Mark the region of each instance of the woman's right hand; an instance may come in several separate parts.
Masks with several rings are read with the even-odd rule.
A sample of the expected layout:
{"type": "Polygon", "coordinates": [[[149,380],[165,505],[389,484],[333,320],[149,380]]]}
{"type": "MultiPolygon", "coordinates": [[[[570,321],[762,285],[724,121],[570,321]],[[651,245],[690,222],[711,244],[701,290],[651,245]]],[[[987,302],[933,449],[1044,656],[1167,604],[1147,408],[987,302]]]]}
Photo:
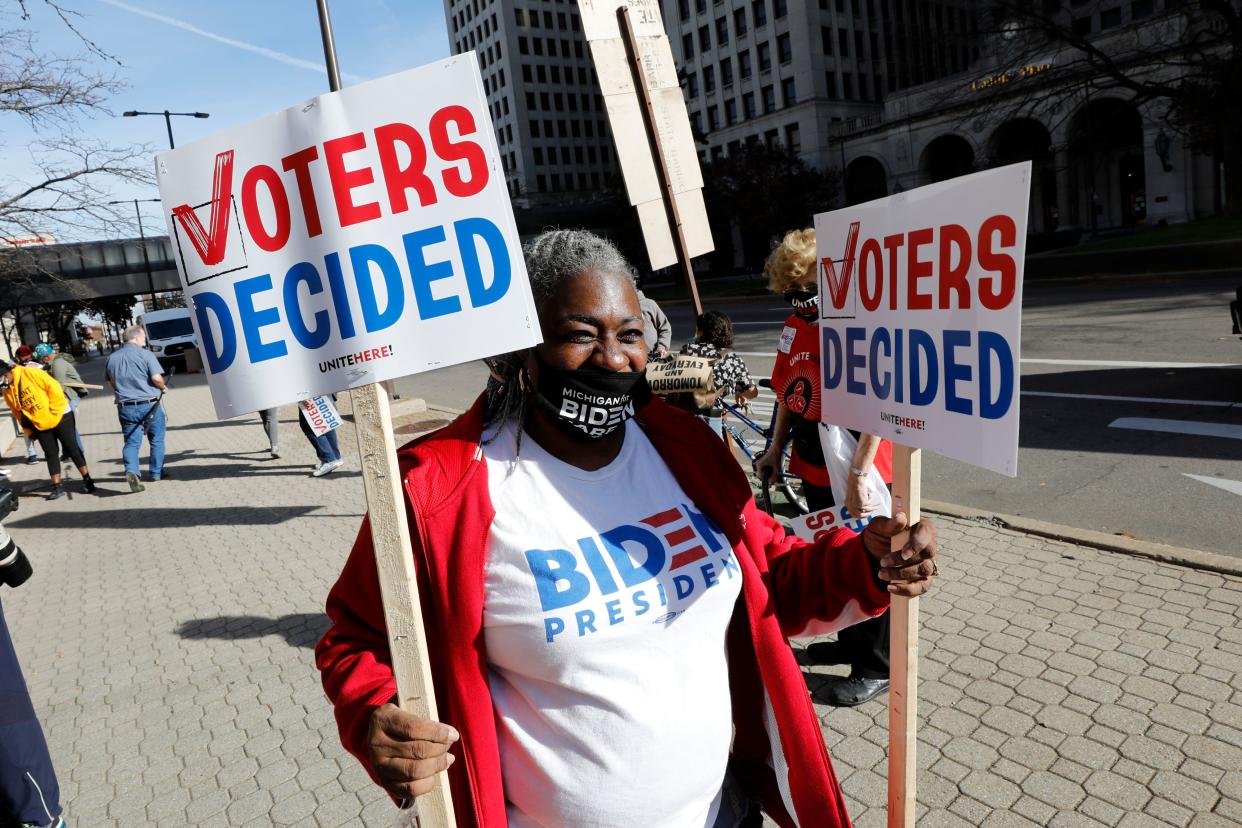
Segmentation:
{"type": "Polygon", "coordinates": [[[456,759],[448,750],[459,738],[458,732],[449,725],[419,717],[402,710],[394,704],[388,703],[372,711],[368,736],[368,749],[371,766],[383,787],[396,798],[412,799],[430,792],[434,786],[436,775],[448,768],[456,759]]]}
{"type": "Polygon", "coordinates": [[[780,475],[783,457],[783,451],[772,446],[768,451],[756,458],[753,463],[754,470],[762,482],[775,483],[780,475]]]}

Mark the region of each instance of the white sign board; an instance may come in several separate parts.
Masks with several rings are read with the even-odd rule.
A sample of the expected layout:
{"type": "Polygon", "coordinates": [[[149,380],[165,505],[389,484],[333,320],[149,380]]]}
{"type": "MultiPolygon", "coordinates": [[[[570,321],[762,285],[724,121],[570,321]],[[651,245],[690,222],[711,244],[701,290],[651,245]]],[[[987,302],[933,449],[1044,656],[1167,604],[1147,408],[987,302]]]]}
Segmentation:
{"type": "Polygon", "coordinates": [[[795,535],[800,538],[809,542],[814,542],[843,527],[860,534],[870,521],[871,517],[856,518],[843,506],[834,506],[819,511],[793,517],[788,521],[795,535]]]}
{"type": "Polygon", "coordinates": [[[185,294],[191,308],[218,417],[223,418],[530,346],[539,342],[539,330],[476,58],[470,53],[328,94],[157,157],[157,176],[185,294]]]}
{"type": "Polygon", "coordinates": [[[819,263],[823,420],[1016,477],[1019,419],[1021,306],[1031,165],[1025,162],[942,182],[815,217],[819,263]]]}

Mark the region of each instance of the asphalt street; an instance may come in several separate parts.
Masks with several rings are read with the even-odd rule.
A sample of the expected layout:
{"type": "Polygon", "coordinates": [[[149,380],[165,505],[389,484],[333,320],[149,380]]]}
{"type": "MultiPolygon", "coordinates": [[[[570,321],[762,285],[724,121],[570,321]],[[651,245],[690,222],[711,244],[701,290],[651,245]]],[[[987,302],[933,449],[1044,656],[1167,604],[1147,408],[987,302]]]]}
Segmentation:
{"type": "MultiPolygon", "coordinates": [[[[1242,338],[1232,334],[1227,305],[1238,285],[1238,277],[1180,276],[1057,281],[1027,284],[1024,297],[1019,472],[1014,479],[933,455],[924,457],[923,497],[1006,514],[1021,515],[1070,526],[1242,557],[1242,344],[1242,338]]],[[[789,309],[776,298],[722,301],[713,306],[730,314],[736,326],[736,347],[757,377],[771,371],[777,339],[789,309]]],[[[466,408],[483,387],[487,370],[477,362],[400,380],[399,390],[445,407],[466,408]]],[[[693,336],[692,312],[687,304],[668,304],[676,345],[693,336]]],[[[755,410],[760,420],[770,414],[770,404],[762,396],[755,410]]]]}

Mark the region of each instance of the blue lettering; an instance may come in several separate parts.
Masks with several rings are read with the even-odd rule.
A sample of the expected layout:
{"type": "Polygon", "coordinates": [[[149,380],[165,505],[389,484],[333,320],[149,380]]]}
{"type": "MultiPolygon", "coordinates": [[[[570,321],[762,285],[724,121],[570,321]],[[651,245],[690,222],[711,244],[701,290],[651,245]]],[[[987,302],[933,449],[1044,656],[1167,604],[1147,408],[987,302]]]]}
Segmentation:
{"type": "Polygon", "coordinates": [[[909,357],[910,369],[910,405],[923,406],[930,404],[936,398],[939,379],[939,370],[936,358],[934,339],[925,331],[911,328],[909,357]],[[926,385],[922,381],[922,365],[925,358],[927,369],[926,385]]]}
{"type": "Polygon", "coordinates": [[[365,244],[353,247],[349,251],[355,281],[357,285],[364,324],[368,332],[375,332],[390,326],[398,321],[404,309],[405,295],[399,267],[393,255],[384,247],[374,244],[365,244]],[[387,307],[381,312],[378,307],[375,285],[371,269],[372,264],[377,265],[383,278],[387,297],[387,307]]]}
{"type": "Polygon", "coordinates": [[[506,294],[511,282],[511,266],[505,241],[499,228],[489,220],[482,218],[469,218],[453,223],[458,246],[462,257],[465,278],[472,306],[476,308],[496,302],[506,294]],[[488,249],[492,265],[492,284],[485,287],[475,238],[481,238],[488,249]]]}
{"type": "Polygon", "coordinates": [[[723,565],[725,574],[731,579],[732,579],[735,573],[741,575],[736,562],[730,553],[726,553],[726,555],[720,560],[723,565]]]}
{"type": "Polygon", "coordinates": [[[601,555],[598,547],[592,538],[584,538],[577,541],[588,566],[598,585],[602,594],[606,595],[618,592],[618,587],[601,555]]]}
{"type": "Polygon", "coordinates": [[[892,381],[890,372],[884,371],[882,380],[878,364],[880,346],[882,342],[885,358],[891,357],[892,353],[890,337],[888,329],[883,327],[874,329],[870,346],[869,362],[871,384],[876,397],[881,400],[887,400],[891,389],[892,381]]]}
{"type": "Polygon", "coordinates": [[[1011,406],[1014,390],[1013,355],[1007,340],[999,334],[989,331],[979,331],[978,336],[980,416],[987,419],[998,419],[1004,416],[1011,406]],[[992,355],[996,356],[1000,372],[999,387],[994,398],[992,392],[992,355]]]}
{"type": "Polygon", "coordinates": [[[351,314],[342,270],[338,253],[332,252],[325,257],[325,264],[340,336],[342,340],[351,338],[355,336],[355,329],[351,314]]]}
{"type": "Polygon", "coordinates": [[[402,237],[411,273],[411,280],[420,318],[425,320],[461,311],[461,304],[456,295],[438,299],[433,295],[431,286],[434,281],[450,278],[453,274],[452,262],[444,261],[428,264],[425,257],[425,247],[443,242],[446,238],[443,226],[436,226],[406,234],[402,237]]]}
{"type": "Polygon", "coordinates": [[[643,590],[638,590],[632,594],[631,598],[634,605],[638,611],[634,614],[639,617],[649,611],[650,605],[646,598],[643,590]]]}
{"type": "Polygon", "coordinates": [[[699,567],[705,579],[705,587],[709,589],[718,584],[718,577],[714,568],[714,564],[710,562],[699,567]]]}
{"type": "Polygon", "coordinates": [[[593,633],[597,631],[595,627],[595,613],[591,610],[581,610],[574,614],[577,624],[579,637],[582,637],[588,631],[593,633]]]}
{"type": "Polygon", "coordinates": [[[624,620],[620,610],[620,599],[614,599],[604,604],[607,611],[610,626],[618,624],[624,620]]]}
{"type": "Polygon", "coordinates": [[[838,332],[833,328],[825,326],[822,330],[823,343],[821,351],[823,382],[824,389],[834,389],[839,385],[842,373],[842,362],[841,343],[838,332]]]}
{"type": "Polygon", "coordinates": [[[662,570],[665,560],[665,551],[660,539],[653,533],[639,527],[630,525],[622,525],[601,535],[601,539],[625,585],[631,587],[654,577],[662,570]],[[627,541],[637,543],[646,549],[646,559],[640,566],[636,566],[622,545],[627,541]]]}
{"type": "Polygon", "coordinates": [[[970,399],[958,396],[956,385],[958,381],[970,381],[972,376],[971,365],[959,363],[954,352],[957,347],[969,347],[971,334],[968,330],[944,330],[942,336],[944,354],[945,406],[948,411],[971,416],[973,409],[970,399]]]}
{"type": "Polygon", "coordinates": [[[287,355],[288,351],[284,341],[279,339],[270,343],[264,342],[259,329],[281,322],[279,311],[273,307],[256,309],[254,305],[254,297],[256,293],[270,291],[273,285],[270,274],[263,274],[233,283],[238,307],[239,322],[242,329],[250,359],[252,364],[287,355]]]}
{"type": "Polygon", "coordinates": [[[667,606],[668,603],[667,598],[667,594],[663,585],[664,584],[657,583],[657,591],[661,606],[667,606]]]}
{"type": "Polygon", "coordinates": [[[308,262],[301,262],[288,269],[283,285],[283,293],[285,308],[285,315],[295,339],[303,347],[309,350],[320,348],[328,341],[331,331],[327,310],[316,311],[314,315],[315,328],[312,330],[306,326],[302,312],[299,294],[299,286],[303,283],[307,285],[308,295],[313,296],[323,292],[323,284],[315,267],[308,262]]]}
{"type": "Polygon", "coordinates": [[[673,577],[673,583],[677,596],[679,600],[686,598],[693,592],[694,586],[694,582],[690,577],[683,575],[678,575],[673,577]]]}
{"type": "Polygon", "coordinates": [[[864,340],[866,332],[864,328],[858,327],[847,327],[846,332],[846,389],[847,393],[863,396],[866,394],[866,387],[863,382],[856,380],[856,370],[865,366],[865,357],[856,351],[856,346],[864,340]]]}
{"type": "Polygon", "coordinates": [[[231,314],[226,301],[222,295],[209,291],[201,291],[193,296],[193,303],[199,330],[204,339],[203,347],[211,374],[217,374],[227,369],[235,359],[237,340],[231,314]],[[218,349],[214,337],[208,312],[215,316],[220,328],[220,340],[218,349]]]}
{"type": "Polygon", "coordinates": [[[590,583],[586,576],[576,570],[576,561],[570,552],[561,549],[527,550],[525,554],[536,583],[542,608],[545,612],[565,608],[581,601],[590,594],[590,583]],[[564,588],[559,587],[563,582],[564,588]]]}
{"type": "Polygon", "coordinates": [[[565,627],[563,620],[561,618],[552,616],[544,619],[546,643],[552,643],[556,635],[564,631],[565,627]]]}
{"type": "Polygon", "coordinates": [[[894,332],[894,402],[899,403],[904,402],[904,367],[903,350],[904,330],[898,327],[894,332]]]}

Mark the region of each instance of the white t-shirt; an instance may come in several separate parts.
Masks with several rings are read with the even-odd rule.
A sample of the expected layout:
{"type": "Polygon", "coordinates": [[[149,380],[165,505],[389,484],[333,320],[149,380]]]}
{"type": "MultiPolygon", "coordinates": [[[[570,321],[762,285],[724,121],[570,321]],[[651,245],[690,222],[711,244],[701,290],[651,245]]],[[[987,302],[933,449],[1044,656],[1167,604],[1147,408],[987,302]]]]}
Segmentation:
{"type": "Polygon", "coordinates": [[[725,535],[692,505],[640,427],[630,420],[619,457],[601,470],[585,471],[553,458],[528,435],[523,435],[520,458],[514,458],[515,430],[509,428],[483,448],[496,517],[490,529],[485,580],[484,628],[509,822],[513,828],[576,826],[674,828],[711,826],[715,819],[733,733],[725,636],[740,591],[741,573],[725,535]]]}

